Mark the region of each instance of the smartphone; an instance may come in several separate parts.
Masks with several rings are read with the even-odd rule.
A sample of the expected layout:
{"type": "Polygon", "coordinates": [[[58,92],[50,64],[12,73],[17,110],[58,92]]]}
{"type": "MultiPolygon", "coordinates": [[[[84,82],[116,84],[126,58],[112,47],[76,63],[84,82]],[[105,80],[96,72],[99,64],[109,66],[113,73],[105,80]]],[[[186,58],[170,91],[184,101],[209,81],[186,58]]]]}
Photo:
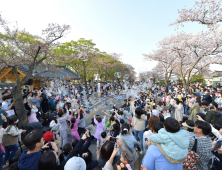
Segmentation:
{"type": "Polygon", "coordinates": [[[110,137],[110,141],[115,142],[116,142],[116,138],[114,137],[110,137]]]}
{"type": "Polygon", "coordinates": [[[50,141],[48,145],[50,150],[53,150],[51,143],[50,141]]]}
{"type": "Polygon", "coordinates": [[[215,145],[213,150],[216,151],[220,148],[222,144],[222,140],[221,140],[217,141],[217,143],[215,145]]]}

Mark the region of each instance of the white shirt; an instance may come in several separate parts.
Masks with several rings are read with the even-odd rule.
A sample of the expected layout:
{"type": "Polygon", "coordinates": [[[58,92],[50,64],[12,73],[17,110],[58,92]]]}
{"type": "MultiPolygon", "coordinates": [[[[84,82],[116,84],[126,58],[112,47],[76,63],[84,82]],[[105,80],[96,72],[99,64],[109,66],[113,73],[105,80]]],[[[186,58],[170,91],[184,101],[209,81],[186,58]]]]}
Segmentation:
{"type": "Polygon", "coordinates": [[[155,109],[156,110],[152,110],[152,115],[159,116],[157,110],[155,109]]]}
{"type": "Polygon", "coordinates": [[[2,109],[5,110],[6,110],[10,107],[9,106],[8,102],[3,101],[2,105],[2,109]]]}

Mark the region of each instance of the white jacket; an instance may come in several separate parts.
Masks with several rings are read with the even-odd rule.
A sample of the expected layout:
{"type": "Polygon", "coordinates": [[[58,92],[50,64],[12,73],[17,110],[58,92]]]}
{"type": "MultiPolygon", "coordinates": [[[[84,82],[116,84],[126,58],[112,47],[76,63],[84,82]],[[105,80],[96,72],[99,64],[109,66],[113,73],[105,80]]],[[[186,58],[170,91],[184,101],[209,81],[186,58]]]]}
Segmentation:
{"type": "Polygon", "coordinates": [[[147,130],[149,131],[145,131],[143,135],[143,147],[145,151],[148,147],[147,142],[147,141],[151,139],[150,138],[153,133],[151,130],[147,130]]]}
{"type": "Polygon", "coordinates": [[[222,136],[217,129],[216,129],[211,125],[212,132],[218,139],[222,138],[222,136]]]}
{"type": "Polygon", "coordinates": [[[16,126],[12,126],[10,130],[7,132],[7,129],[11,126],[8,126],[5,130],[5,131],[4,135],[8,135],[17,136],[21,135],[22,131],[22,129],[18,129],[16,126]]]}

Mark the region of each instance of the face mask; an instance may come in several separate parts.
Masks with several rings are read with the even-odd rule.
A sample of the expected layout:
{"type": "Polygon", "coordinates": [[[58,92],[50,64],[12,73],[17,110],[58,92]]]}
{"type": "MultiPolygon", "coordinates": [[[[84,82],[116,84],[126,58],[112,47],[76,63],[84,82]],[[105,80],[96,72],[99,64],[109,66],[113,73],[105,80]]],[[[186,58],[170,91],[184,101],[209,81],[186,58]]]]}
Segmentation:
{"type": "Polygon", "coordinates": [[[19,119],[17,119],[16,124],[19,122],[19,119]]]}

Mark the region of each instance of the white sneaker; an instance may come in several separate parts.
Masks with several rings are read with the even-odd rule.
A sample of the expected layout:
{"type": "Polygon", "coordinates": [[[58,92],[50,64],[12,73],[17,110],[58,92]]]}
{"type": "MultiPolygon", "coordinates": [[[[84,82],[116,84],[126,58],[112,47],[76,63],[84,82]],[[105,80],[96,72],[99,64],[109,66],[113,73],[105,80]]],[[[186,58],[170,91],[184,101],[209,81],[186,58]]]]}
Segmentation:
{"type": "Polygon", "coordinates": [[[140,154],[143,154],[143,151],[140,151],[140,154]]]}

